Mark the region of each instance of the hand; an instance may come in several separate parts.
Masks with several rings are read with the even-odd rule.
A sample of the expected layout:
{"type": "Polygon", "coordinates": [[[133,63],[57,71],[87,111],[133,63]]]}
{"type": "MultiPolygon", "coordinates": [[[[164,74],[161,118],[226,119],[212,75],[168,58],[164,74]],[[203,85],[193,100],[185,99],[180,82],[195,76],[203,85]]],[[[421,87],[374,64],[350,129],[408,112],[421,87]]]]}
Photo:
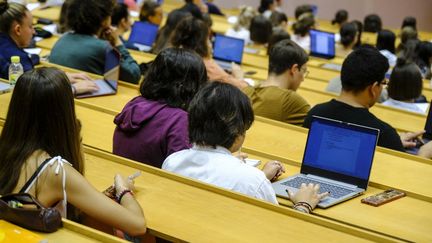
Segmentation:
{"type": "Polygon", "coordinates": [[[281,175],[285,172],[285,167],[278,161],[268,161],[264,166],[262,170],[265,174],[268,180],[273,181],[275,180],[281,175]]]}
{"type": "Polygon", "coordinates": [[[415,139],[421,135],[425,133],[424,129],[423,131],[416,132],[412,132],[404,133],[400,134],[400,138],[404,148],[412,148],[416,146],[416,142],[415,139]]]}
{"type": "Polygon", "coordinates": [[[420,147],[419,151],[418,152],[418,156],[421,156],[422,157],[431,159],[432,157],[432,141],[430,142],[429,142],[420,147]]]}
{"type": "Polygon", "coordinates": [[[240,152],[236,152],[238,153],[234,156],[237,158],[243,161],[245,161],[246,158],[248,158],[248,154],[246,153],[240,152]]]}
{"type": "Polygon", "coordinates": [[[232,76],[233,76],[238,79],[241,80],[243,80],[244,76],[244,72],[243,71],[240,67],[240,66],[234,63],[231,63],[232,72],[232,76]]]}
{"type": "Polygon", "coordinates": [[[299,202],[305,202],[309,204],[312,208],[312,209],[315,208],[318,203],[324,198],[329,195],[329,192],[318,194],[320,186],[319,184],[315,184],[315,185],[311,183],[306,186],[307,185],[303,182],[298,192],[295,194],[288,190],[287,191],[290,200],[295,204],[299,202]]]}
{"type": "Polygon", "coordinates": [[[82,73],[66,73],[67,76],[72,84],[76,83],[83,80],[92,81],[92,78],[87,75],[88,74],[82,73]]]}
{"type": "Polygon", "coordinates": [[[106,40],[114,47],[118,46],[122,44],[121,40],[120,40],[118,32],[117,32],[115,27],[111,26],[102,31],[99,37],[100,38],[106,40]]]}
{"type": "Polygon", "coordinates": [[[122,176],[123,175],[117,174],[116,173],[114,180],[114,186],[116,190],[116,193],[118,193],[124,190],[129,190],[133,191],[134,189],[134,181],[122,176]]]}
{"type": "Polygon", "coordinates": [[[99,90],[99,87],[93,81],[89,81],[85,80],[87,81],[80,81],[73,84],[74,88],[75,86],[76,94],[81,94],[86,93],[95,92],[99,90]]]}

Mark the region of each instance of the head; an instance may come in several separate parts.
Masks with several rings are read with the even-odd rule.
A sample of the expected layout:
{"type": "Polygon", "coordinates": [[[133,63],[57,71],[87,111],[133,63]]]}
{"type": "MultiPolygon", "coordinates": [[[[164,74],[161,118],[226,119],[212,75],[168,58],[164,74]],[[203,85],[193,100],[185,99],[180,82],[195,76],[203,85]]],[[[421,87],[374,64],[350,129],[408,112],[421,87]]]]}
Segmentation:
{"type": "Polygon", "coordinates": [[[299,46],[294,42],[290,40],[282,40],[275,44],[271,50],[269,56],[269,75],[278,76],[282,75],[286,75],[287,80],[286,89],[297,90],[307,73],[307,68],[308,56],[306,52],[299,46]]]}
{"type": "Polygon", "coordinates": [[[192,143],[199,145],[212,147],[221,146],[233,152],[238,151],[244,140],[246,131],[250,128],[254,120],[254,115],[249,98],[239,89],[229,84],[218,82],[211,82],[199,91],[191,103],[189,110],[189,136],[192,143]]]}
{"type": "Polygon", "coordinates": [[[273,11],[275,9],[276,5],[274,0],[261,0],[260,2],[260,6],[258,8],[258,12],[262,14],[263,13],[268,10],[273,11]]]}
{"type": "Polygon", "coordinates": [[[363,29],[363,25],[361,21],[357,20],[354,20],[350,22],[354,24],[357,26],[358,34],[357,42],[355,47],[358,47],[362,45],[361,40],[363,29]]]}
{"type": "Polygon", "coordinates": [[[31,42],[32,38],[35,33],[33,26],[33,18],[31,14],[24,5],[16,3],[9,3],[5,0],[0,0],[0,32],[4,33],[10,36],[17,46],[21,48],[27,47],[31,42]]]}
{"type": "Polygon", "coordinates": [[[366,96],[369,107],[373,106],[378,99],[385,83],[385,74],[389,67],[387,59],[376,49],[372,47],[368,47],[361,47],[350,53],[344,61],[342,67],[341,73],[342,91],[355,95],[359,95],[363,94],[366,96]]]}
{"type": "Polygon", "coordinates": [[[274,28],[275,27],[280,27],[285,28],[287,26],[288,22],[288,18],[285,13],[274,11],[270,17],[270,20],[274,28]]]}
{"type": "Polygon", "coordinates": [[[342,45],[346,48],[351,48],[355,46],[358,40],[358,34],[359,36],[358,30],[356,24],[352,23],[346,23],[341,26],[340,31],[341,40],[340,41],[342,45]]]}
{"type": "Polygon", "coordinates": [[[66,21],[69,27],[74,31],[79,34],[92,35],[98,34],[104,29],[108,28],[111,24],[111,17],[112,11],[114,7],[114,1],[110,0],[94,0],[90,1],[86,0],[70,0],[68,10],[66,16],[66,21]]]}
{"type": "Polygon", "coordinates": [[[313,14],[309,13],[305,13],[299,17],[297,22],[293,24],[293,26],[294,34],[302,36],[304,36],[308,35],[310,30],[315,28],[315,19],[313,14]]]}
{"type": "Polygon", "coordinates": [[[396,36],[392,31],[388,30],[382,30],[378,32],[378,33],[376,46],[378,50],[386,50],[392,52],[390,53],[395,53],[395,44],[396,36]]]}
{"type": "Polygon", "coordinates": [[[347,22],[348,20],[348,12],[345,10],[340,10],[336,12],[335,17],[332,21],[332,25],[336,24],[341,25],[347,22]]]}
{"type": "Polygon", "coordinates": [[[401,43],[405,43],[409,40],[418,39],[418,35],[417,31],[413,28],[409,26],[402,28],[401,37],[401,43]]]}
{"type": "Polygon", "coordinates": [[[416,62],[419,66],[428,68],[429,69],[430,69],[432,61],[432,43],[428,41],[422,41],[420,42],[419,42],[416,48],[416,55],[417,59],[416,62]]]}
{"type": "Polygon", "coordinates": [[[407,62],[403,59],[398,59],[396,66],[394,68],[390,77],[390,81],[388,87],[388,94],[390,98],[401,101],[408,101],[413,100],[417,98],[421,95],[423,84],[422,76],[420,70],[416,64],[411,62],[407,62]]]}
{"type": "Polygon", "coordinates": [[[382,23],[381,19],[378,15],[374,14],[369,14],[371,15],[367,15],[364,20],[364,31],[366,32],[370,32],[374,33],[379,32],[382,28],[382,23]]]}
{"type": "Polygon", "coordinates": [[[118,3],[114,6],[113,11],[111,17],[111,25],[117,27],[123,33],[124,33],[130,30],[131,26],[131,21],[127,5],[123,3],[118,3]]]}
{"type": "Polygon", "coordinates": [[[241,7],[237,22],[234,26],[234,29],[238,31],[241,28],[249,29],[250,27],[251,22],[252,18],[253,18],[258,15],[258,13],[253,7],[249,6],[245,6],[241,7]]]}
{"type": "Polygon", "coordinates": [[[71,163],[75,169],[82,173],[83,169],[83,158],[81,153],[80,134],[80,126],[75,114],[74,103],[74,98],[71,89],[69,80],[63,71],[55,68],[46,68],[44,67],[31,70],[25,73],[18,79],[12,95],[6,120],[0,138],[0,194],[10,193],[16,186],[21,173],[21,170],[27,160],[35,151],[40,150],[47,152],[51,156],[55,156],[60,155],[71,163]]]}
{"type": "Polygon", "coordinates": [[[313,9],[312,5],[306,4],[305,5],[301,5],[297,7],[296,6],[295,13],[295,18],[298,20],[300,16],[306,13],[314,14],[313,13],[313,9]]]}
{"type": "Polygon", "coordinates": [[[272,25],[270,21],[262,15],[258,15],[253,18],[249,29],[250,31],[250,38],[254,43],[261,44],[267,44],[272,34],[272,25]]]}
{"type": "Polygon", "coordinates": [[[206,69],[202,60],[200,57],[191,51],[185,49],[175,48],[167,48],[160,52],[150,67],[140,87],[141,95],[146,99],[166,102],[169,106],[186,110],[187,110],[192,99],[201,86],[207,82],[207,76],[206,69]]]}
{"type": "Polygon", "coordinates": [[[141,8],[139,17],[140,21],[146,21],[156,25],[160,25],[162,21],[163,17],[163,11],[161,6],[157,2],[151,1],[144,1],[144,2],[141,8]]]}
{"type": "Polygon", "coordinates": [[[65,0],[62,6],[61,7],[59,19],[59,22],[57,30],[58,33],[64,33],[68,31],[69,29],[67,22],[67,13],[71,0],[65,0]]]}
{"type": "Polygon", "coordinates": [[[210,33],[209,27],[201,20],[191,16],[183,19],[176,27],[171,37],[171,42],[172,46],[180,48],[184,48],[195,51],[199,55],[204,58],[205,57],[210,57],[211,55],[209,35],[210,33]]]}
{"type": "Polygon", "coordinates": [[[414,29],[415,30],[417,30],[417,22],[415,17],[409,16],[407,17],[405,17],[402,23],[401,29],[403,29],[405,27],[410,27],[414,29]]]}
{"type": "Polygon", "coordinates": [[[282,28],[278,27],[274,28],[273,29],[273,33],[270,38],[269,43],[268,41],[267,54],[269,55],[271,50],[275,44],[282,40],[288,39],[289,41],[290,37],[289,33],[282,28]]]}

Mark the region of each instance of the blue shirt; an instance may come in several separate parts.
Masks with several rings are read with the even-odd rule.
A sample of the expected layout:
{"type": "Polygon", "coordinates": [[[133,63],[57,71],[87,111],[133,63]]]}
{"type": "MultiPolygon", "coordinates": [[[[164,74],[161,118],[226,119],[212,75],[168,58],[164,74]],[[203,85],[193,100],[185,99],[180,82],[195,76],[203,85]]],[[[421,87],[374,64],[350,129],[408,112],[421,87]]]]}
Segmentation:
{"type": "Polygon", "coordinates": [[[0,78],[8,79],[8,70],[11,63],[11,56],[20,56],[20,61],[22,65],[25,72],[32,69],[35,65],[39,64],[40,59],[38,55],[28,54],[23,49],[19,48],[13,40],[8,35],[4,33],[0,33],[0,78]]]}

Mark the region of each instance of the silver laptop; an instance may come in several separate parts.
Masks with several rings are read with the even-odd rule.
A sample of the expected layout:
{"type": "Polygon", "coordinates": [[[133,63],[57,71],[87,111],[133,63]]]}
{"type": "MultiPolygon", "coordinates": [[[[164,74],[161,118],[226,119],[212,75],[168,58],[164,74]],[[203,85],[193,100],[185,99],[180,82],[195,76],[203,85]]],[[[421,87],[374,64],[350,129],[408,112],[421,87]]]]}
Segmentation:
{"type": "Polygon", "coordinates": [[[76,98],[84,98],[117,94],[118,83],[120,71],[120,55],[117,50],[111,49],[106,52],[105,64],[104,79],[96,80],[94,81],[99,88],[99,90],[95,92],[82,94],[76,96],[76,98]]]}
{"type": "Polygon", "coordinates": [[[317,205],[322,208],[326,208],[359,195],[363,193],[367,188],[371,170],[374,155],[379,135],[379,130],[372,128],[325,118],[321,117],[313,116],[307,140],[300,174],[278,181],[272,184],[277,195],[283,197],[287,197],[286,189],[296,192],[300,187],[302,183],[309,184],[309,183],[320,184],[320,193],[327,192],[331,194],[323,200],[317,205]]]}
{"type": "Polygon", "coordinates": [[[240,65],[242,61],[244,46],[244,40],[217,34],[215,37],[213,47],[213,58],[224,70],[231,71],[231,63],[233,62],[240,65]]]}

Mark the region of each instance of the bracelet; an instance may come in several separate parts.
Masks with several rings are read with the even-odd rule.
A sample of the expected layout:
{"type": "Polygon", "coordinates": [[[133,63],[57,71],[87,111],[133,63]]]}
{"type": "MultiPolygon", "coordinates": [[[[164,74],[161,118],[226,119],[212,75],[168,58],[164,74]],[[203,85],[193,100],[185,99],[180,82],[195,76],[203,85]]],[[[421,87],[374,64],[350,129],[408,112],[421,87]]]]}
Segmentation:
{"type": "Polygon", "coordinates": [[[120,204],[123,197],[125,195],[128,193],[130,193],[133,197],[133,192],[131,190],[127,189],[126,189],[122,191],[118,194],[117,199],[116,199],[119,204],[120,204]]]}
{"type": "Polygon", "coordinates": [[[298,203],[294,204],[294,209],[297,209],[297,207],[301,207],[307,210],[307,213],[311,213],[313,209],[311,205],[309,203],[305,202],[296,202],[298,203]]]}
{"type": "Polygon", "coordinates": [[[73,95],[75,96],[76,94],[76,86],[75,88],[72,84],[71,86],[73,95]]]}
{"type": "Polygon", "coordinates": [[[300,205],[294,205],[293,208],[298,211],[300,211],[304,213],[310,214],[309,210],[307,210],[309,209],[305,207],[300,205]]]}

